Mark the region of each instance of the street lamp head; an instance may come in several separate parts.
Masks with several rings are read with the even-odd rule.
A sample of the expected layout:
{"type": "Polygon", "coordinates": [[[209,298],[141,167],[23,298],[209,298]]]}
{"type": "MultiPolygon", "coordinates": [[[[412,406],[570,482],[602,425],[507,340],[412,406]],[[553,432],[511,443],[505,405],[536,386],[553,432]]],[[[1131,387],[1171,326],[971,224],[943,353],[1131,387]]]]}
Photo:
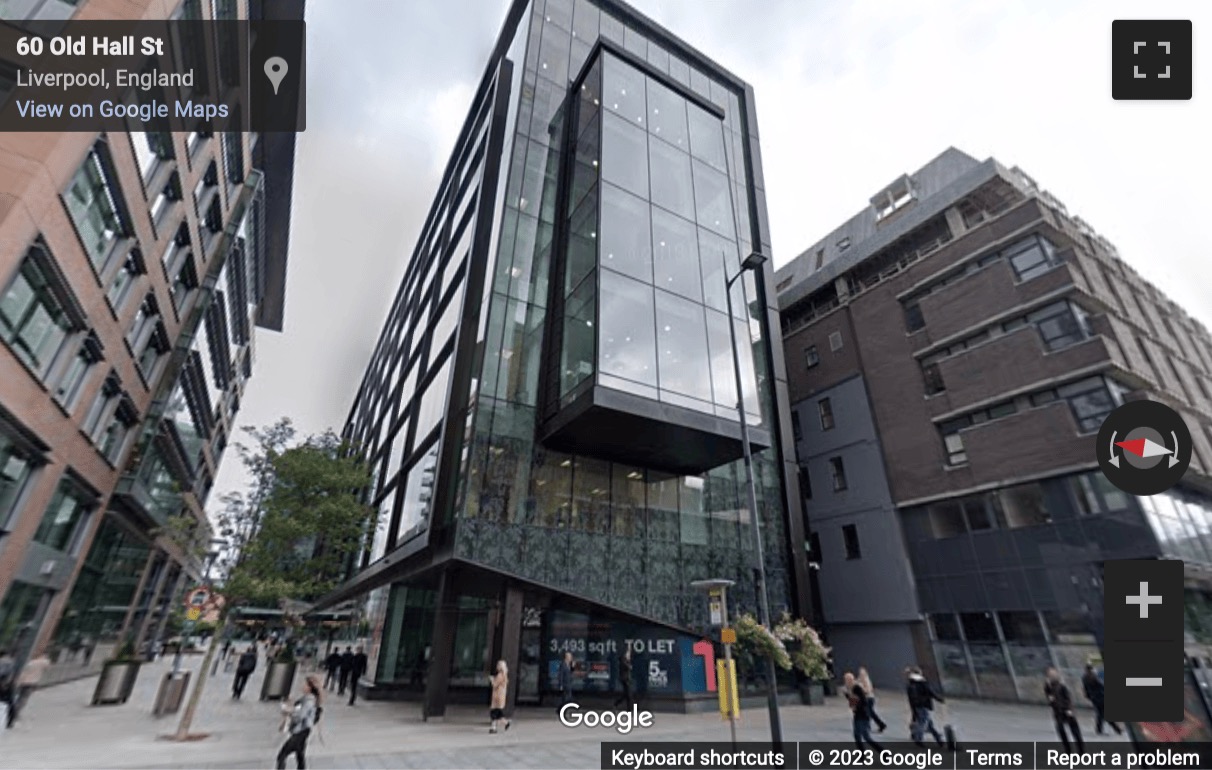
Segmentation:
{"type": "Polygon", "coordinates": [[[729,588],[735,585],[735,581],[727,579],[706,579],[693,581],[689,584],[693,589],[703,591],[709,591],[720,588],[729,588]]]}
{"type": "Polygon", "coordinates": [[[745,258],[741,264],[741,269],[745,271],[758,271],[768,258],[760,252],[754,251],[745,258]]]}

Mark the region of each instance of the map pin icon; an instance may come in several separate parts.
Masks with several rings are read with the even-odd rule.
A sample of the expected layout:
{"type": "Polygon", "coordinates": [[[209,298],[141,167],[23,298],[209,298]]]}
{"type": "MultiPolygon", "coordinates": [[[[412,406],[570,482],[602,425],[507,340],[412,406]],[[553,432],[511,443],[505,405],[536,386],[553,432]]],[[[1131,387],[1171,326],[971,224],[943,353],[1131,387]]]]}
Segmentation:
{"type": "Polygon", "coordinates": [[[288,66],[286,61],[281,57],[274,56],[266,60],[264,67],[265,72],[273,87],[275,95],[277,95],[281,81],[283,80],[288,71],[288,66]]]}

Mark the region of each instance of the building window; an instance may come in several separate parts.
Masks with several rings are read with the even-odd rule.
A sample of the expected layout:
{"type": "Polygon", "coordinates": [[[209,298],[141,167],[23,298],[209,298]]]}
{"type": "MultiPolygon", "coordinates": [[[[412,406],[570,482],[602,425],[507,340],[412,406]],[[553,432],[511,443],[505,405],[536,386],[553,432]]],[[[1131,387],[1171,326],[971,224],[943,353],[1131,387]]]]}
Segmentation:
{"type": "Polygon", "coordinates": [[[939,430],[944,442],[948,465],[960,465],[968,462],[962,436],[959,431],[971,425],[973,420],[966,416],[945,422],[939,425],[939,430]]]}
{"type": "Polygon", "coordinates": [[[920,305],[916,300],[905,304],[903,309],[906,328],[910,333],[924,328],[925,322],[924,317],[920,308],[920,305]]]}
{"type": "Polygon", "coordinates": [[[792,411],[791,417],[792,421],[793,435],[796,441],[802,440],[802,429],[799,414],[797,411],[792,411]]]}
{"type": "Polygon", "coordinates": [[[946,390],[946,386],[943,379],[939,365],[936,361],[932,363],[923,363],[922,370],[923,376],[925,383],[925,391],[927,395],[934,395],[942,392],[946,390]]]}
{"type": "Polygon", "coordinates": [[[1033,236],[1009,248],[1005,253],[1020,282],[1031,280],[1051,270],[1056,264],[1055,258],[1056,254],[1054,246],[1044,238],[1033,236]]]}
{"type": "Polygon", "coordinates": [[[231,185],[240,184],[244,178],[243,159],[240,133],[226,132],[220,134],[227,179],[231,185]]]}
{"type": "Polygon", "coordinates": [[[25,452],[6,436],[0,432],[0,527],[9,520],[15,509],[22,492],[35,467],[34,458],[25,452]]]}
{"type": "Polygon", "coordinates": [[[849,560],[861,559],[861,549],[856,525],[851,524],[842,526],[842,531],[845,553],[845,558],[849,560]]]}
{"type": "Polygon", "coordinates": [[[1100,473],[1088,473],[1070,478],[1070,487],[1077,502],[1081,515],[1090,515],[1113,512],[1127,509],[1130,505],[1129,497],[1112,484],[1100,473]]]}
{"type": "Polygon", "coordinates": [[[117,407],[101,433],[96,440],[98,448],[110,463],[116,466],[119,461],[134,427],[137,423],[137,414],[129,399],[123,393],[118,400],[117,407]]]}
{"type": "Polygon", "coordinates": [[[811,345],[804,349],[806,368],[810,369],[818,365],[820,361],[819,354],[816,345],[811,345]]]}
{"type": "Polygon", "coordinates": [[[842,349],[843,345],[843,341],[841,333],[836,331],[830,333],[828,339],[831,352],[836,352],[842,349]]]}
{"type": "Polygon", "coordinates": [[[14,279],[0,299],[0,336],[20,359],[40,376],[44,376],[74,326],[66,313],[62,295],[56,288],[45,255],[40,246],[34,246],[28,253],[14,279]]]}
{"type": "Polygon", "coordinates": [[[136,350],[141,349],[145,339],[150,332],[160,315],[157,301],[151,292],[145,295],[143,303],[141,304],[126,338],[131,347],[136,350]]]}
{"type": "Polygon", "coordinates": [[[1070,406],[1081,433],[1090,433],[1098,431],[1104,419],[1116,407],[1116,402],[1104,379],[1100,377],[1092,377],[1057,389],[1058,395],[1066,400],[1070,406]]]}
{"type": "Polygon", "coordinates": [[[88,256],[94,267],[99,271],[103,269],[117,240],[125,235],[126,229],[120,220],[115,202],[118,198],[115,187],[107,175],[98,152],[93,149],[77,172],[64,196],[66,206],[88,256]]]}
{"type": "Polygon", "coordinates": [[[834,417],[831,405],[831,399],[827,397],[818,401],[818,412],[820,421],[821,429],[825,431],[833,429],[835,424],[834,417]]]}
{"type": "Polygon", "coordinates": [[[825,249],[822,248],[817,251],[815,258],[814,270],[819,270],[823,266],[825,254],[825,249]]]}
{"type": "Polygon", "coordinates": [[[74,404],[88,373],[96,362],[102,360],[101,344],[95,333],[90,332],[81,345],[75,356],[70,360],[60,376],[54,395],[57,401],[66,408],[70,409],[74,404]]]}
{"type": "Polygon", "coordinates": [[[107,291],[107,297],[111,305],[115,310],[119,310],[125,303],[137,278],[144,273],[142,260],[136,249],[132,249],[123,265],[116,273],[107,291]]]}
{"type": "Polygon", "coordinates": [[[147,383],[151,384],[157,367],[162,357],[172,350],[163,324],[157,322],[156,327],[147,340],[141,351],[137,351],[138,365],[139,369],[147,383]]]}
{"type": "Polygon", "coordinates": [[[1007,527],[1013,529],[1040,525],[1050,523],[1053,519],[1047,507],[1043,488],[1038,483],[1028,483],[1005,488],[995,494],[1007,527]]]}
{"type": "Polygon", "coordinates": [[[839,252],[844,251],[850,247],[851,242],[849,237],[845,237],[838,241],[836,245],[839,252]]]}
{"type": "Polygon", "coordinates": [[[180,200],[182,196],[179,176],[174,172],[162,188],[156,195],[151,204],[149,210],[153,225],[158,226],[164,214],[170,207],[172,203],[180,200]]]}
{"type": "Polygon", "coordinates": [[[48,589],[15,579],[10,585],[0,605],[0,647],[6,647],[14,642],[22,627],[31,626],[36,621],[41,611],[44,600],[53,593],[48,589]]]}
{"type": "Polygon", "coordinates": [[[151,180],[162,161],[173,156],[171,134],[160,132],[139,132],[131,131],[129,135],[134,151],[134,155],[140,170],[142,178],[145,183],[151,180]]]}
{"type": "Polygon", "coordinates": [[[65,478],[60,483],[50,503],[34,536],[34,540],[53,549],[66,552],[71,551],[78,537],[80,526],[93,506],[92,496],[85,493],[70,479],[65,478]]]}
{"type": "Polygon", "coordinates": [[[819,533],[813,532],[809,534],[808,546],[810,558],[819,565],[824,561],[820,544],[819,533]]]}
{"type": "Polygon", "coordinates": [[[1036,325],[1047,350],[1059,350],[1087,339],[1091,335],[1085,314],[1079,307],[1068,302],[1058,302],[1035,311],[1027,316],[1026,320],[1036,325]]]}
{"type": "Polygon", "coordinates": [[[187,254],[181,262],[171,280],[171,289],[174,305],[178,311],[183,309],[191,291],[198,287],[198,280],[192,254],[187,254]]]}
{"type": "Polygon", "coordinates": [[[805,501],[812,499],[812,494],[810,474],[807,467],[799,466],[798,478],[802,499],[805,501]]]}
{"type": "Polygon", "coordinates": [[[830,468],[832,483],[833,491],[842,491],[847,489],[847,482],[843,460],[840,456],[838,457],[832,457],[828,460],[830,468]]]}

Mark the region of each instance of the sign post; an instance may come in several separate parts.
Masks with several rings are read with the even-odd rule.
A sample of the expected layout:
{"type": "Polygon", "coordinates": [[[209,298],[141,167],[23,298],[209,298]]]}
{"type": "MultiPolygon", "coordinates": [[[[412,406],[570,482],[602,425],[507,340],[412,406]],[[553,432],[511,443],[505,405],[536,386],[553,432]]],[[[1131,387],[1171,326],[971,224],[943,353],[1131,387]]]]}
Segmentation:
{"type": "Polygon", "coordinates": [[[710,622],[712,626],[720,628],[720,638],[724,648],[724,659],[717,662],[717,689],[721,716],[729,720],[732,746],[735,750],[737,741],[736,732],[736,720],[739,716],[739,698],[735,665],[732,656],[732,646],[736,640],[735,630],[728,626],[727,589],[736,583],[726,579],[692,581],[691,586],[697,589],[706,590],[708,595],[710,622]]]}

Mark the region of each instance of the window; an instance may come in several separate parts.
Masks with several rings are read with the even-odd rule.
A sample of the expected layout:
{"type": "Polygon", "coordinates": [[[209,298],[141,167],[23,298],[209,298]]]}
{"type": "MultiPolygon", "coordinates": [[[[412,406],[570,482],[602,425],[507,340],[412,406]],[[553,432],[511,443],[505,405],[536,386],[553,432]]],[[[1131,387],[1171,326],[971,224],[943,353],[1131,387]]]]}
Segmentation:
{"type": "Polygon", "coordinates": [[[810,474],[807,467],[799,466],[798,478],[802,499],[805,501],[812,499],[812,491],[810,474]]]}
{"type": "Polygon", "coordinates": [[[101,359],[101,344],[95,333],[90,332],[81,345],[76,355],[70,360],[60,376],[58,384],[55,389],[55,399],[66,408],[71,408],[75,401],[91,367],[101,359]]]}
{"type": "Polygon", "coordinates": [[[6,436],[0,432],[0,527],[9,519],[14,510],[23,490],[35,467],[34,457],[27,453],[6,436]]]}
{"type": "Polygon", "coordinates": [[[1077,501],[1079,510],[1082,515],[1090,515],[1127,509],[1130,504],[1129,497],[1113,485],[1100,473],[1088,473],[1070,478],[1070,487],[1077,501]]]}
{"type": "Polygon", "coordinates": [[[905,304],[903,309],[907,332],[914,332],[925,327],[924,317],[917,301],[913,301],[905,304]]]}
{"type": "Polygon", "coordinates": [[[822,398],[818,403],[818,412],[820,421],[821,429],[825,431],[833,429],[835,423],[830,398],[822,398]]]}
{"type": "Polygon", "coordinates": [[[856,525],[843,525],[842,532],[846,560],[853,560],[861,558],[861,550],[856,525]]]}
{"type": "Polygon", "coordinates": [[[998,419],[1015,414],[1017,411],[1017,407],[1013,401],[1008,401],[989,407],[987,411],[989,420],[993,420],[998,419]]]}
{"type": "Polygon", "coordinates": [[[145,183],[153,177],[161,161],[172,156],[171,134],[159,132],[137,132],[133,131],[129,133],[134,151],[134,155],[145,183]]]}
{"type": "Polygon", "coordinates": [[[791,415],[794,439],[797,441],[802,440],[802,429],[798,412],[793,411],[791,415]]]}
{"type": "Polygon", "coordinates": [[[972,422],[970,417],[962,417],[939,424],[939,430],[944,442],[947,458],[947,464],[952,465],[966,464],[968,460],[964,446],[963,439],[959,432],[963,428],[970,426],[972,422]]]}
{"type": "Polygon", "coordinates": [[[148,338],[145,345],[138,354],[138,368],[150,386],[157,367],[162,357],[170,351],[171,347],[167,337],[167,333],[162,323],[157,322],[156,326],[153,332],[148,338]]]}
{"type": "Polygon", "coordinates": [[[1027,321],[1035,324],[1046,347],[1050,350],[1058,350],[1085,340],[1089,335],[1084,313],[1075,305],[1065,302],[1058,302],[1027,315],[1027,321]]]}
{"type": "Polygon", "coordinates": [[[83,492],[76,484],[66,477],[60,483],[50,503],[34,536],[34,540],[53,549],[66,552],[71,550],[77,538],[80,525],[91,509],[93,504],[92,497],[83,492]]]}
{"type": "Polygon", "coordinates": [[[157,194],[150,206],[150,214],[153,224],[158,225],[164,214],[169,208],[172,203],[181,199],[180,181],[178,175],[174,172],[164,186],[157,194]]]}
{"type": "Polygon", "coordinates": [[[1115,407],[1115,400],[1107,386],[1106,381],[1100,377],[1093,377],[1057,389],[1058,395],[1069,403],[1081,433],[1091,433],[1097,431],[1105,418],[1115,407]]]}
{"type": "Polygon", "coordinates": [[[181,260],[171,281],[171,289],[174,306],[179,310],[183,309],[190,292],[198,286],[198,281],[192,255],[187,253],[185,258],[181,260]]]}
{"type": "Polygon", "coordinates": [[[816,251],[814,270],[819,270],[823,266],[825,251],[823,248],[816,251]]]}
{"type": "Polygon", "coordinates": [[[1055,250],[1051,243],[1045,239],[1033,236],[1007,249],[1005,253],[1020,282],[1030,280],[1047,272],[1055,265],[1055,250]]]}
{"type": "Polygon", "coordinates": [[[138,421],[138,416],[132,403],[126,393],[116,397],[117,406],[101,432],[95,439],[98,448],[111,464],[118,465],[123,451],[127,445],[127,440],[138,421]]]}
{"type": "Polygon", "coordinates": [[[845,237],[840,240],[836,243],[837,248],[839,252],[844,251],[850,247],[851,242],[849,237],[845,237]]]}
{"type": "Polygon", "coordinates": [[[843,345],[842,337],[840,332],[835,331],[830,333],[828,339],[831,352],[836,352],[842,349],[843,345]]]}
{"type": "Polygon", "coordinates": [[[806,368],[812,368],[818,365],[820,362],[819,354],[816,345],[806,347],[804,351],[805,357],[806,368]]]}
{"type": "Polygon", "coordinates": [[[64,298],[53,283],[47,256],[40,245],[35,245],[26,256],[18,273],[0,299],[0,337],[9,344],[16,356],[40,376],[44,376],[63,345],[68,335],[75,327],[66,312],[64,298]]]}
{"type": "Polygon", "coordinates": [[[15,579],[10,585],[0,605],[0,646],[6,647],[14,641],[22,628],[32,626],[39,615],[44,602],[48,601],[53,591],[15,579]]]}
{"type": "Polygon", "coordinates": [[[1043,488],[1038,483],[1028,483],[1014,486],[1001,490],[995,494],[1008,528],[1018,528],[1041,525],[1052,521],[1051,515],[1047,508],[1043,488]]]}
{"type": "Polygon", "coordinates": [[[103,269],[117,240],[125,235],[126,229],[120,221],[115,202],[116,198],[115,191],[102,163],[101,157],[96,150],[90,152],[64,194],[64,201],[87,254],[94,267],[99,271],[103,269]]]}
{"type": "Polygon", "coordinates": [[[107,297],[111,305],[115,310],[119,310],[124,305],[136,278],[144,272],[142,260],[136,249],[132,249],[123,265],[114,276],[107,291],[107,297]]]}
{"type": "Polygon", "coordinates": [[[828,461],[829,463],[833,489],[835,491],[842,491],[847,489],[847,481],[843,461],[841,457],[831,457],[828,461]]]}
{"type": "Polygon", "coordinates": [[[138,349],[144,338],[159,316],[158,304],[151,292],[145,295],[144,300],[141,304],[126,338],[132,348],[138,349]]]}
{"type": "Polygon", "coordinates": [[[244,180],[243,151],[241,143],[241,134],[233,132],[223,132],[221,136],[224,164],[228,181],[232,186],[240,183],[244,180]]]}
{"type": "Polygon", "coordinates": [[[922,371],[925,384],[925,391],[927,395],[933,395],[945,391],[946,387],[938,363],[924,363],[922,367],[922,371]]]}

